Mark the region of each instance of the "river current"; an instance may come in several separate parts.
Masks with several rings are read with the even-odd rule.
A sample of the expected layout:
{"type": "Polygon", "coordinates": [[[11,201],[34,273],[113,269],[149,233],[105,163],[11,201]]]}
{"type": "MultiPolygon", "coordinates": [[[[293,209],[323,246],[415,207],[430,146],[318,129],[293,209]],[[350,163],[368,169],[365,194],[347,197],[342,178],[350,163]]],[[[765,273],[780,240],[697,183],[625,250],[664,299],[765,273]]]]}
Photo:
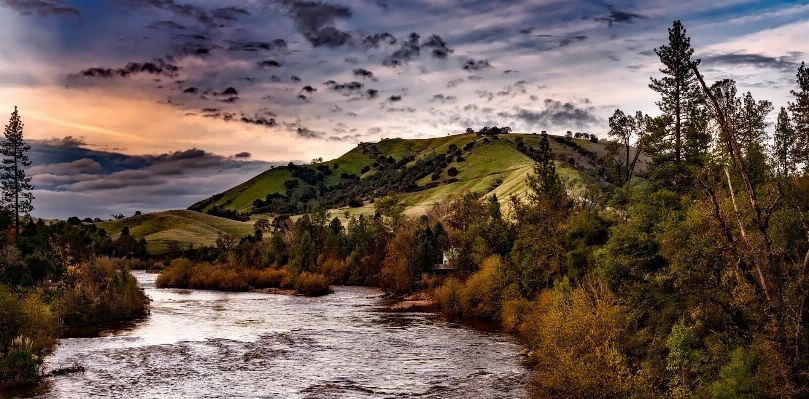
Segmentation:
{"type": "Polygon", "coordinates": [[[391,312],[378,289],[358,287],[333,287],[335,294],[316,298],[263,294],[154,288],[156,275],[134,272],[141,286],[152,300],[151,315],[141,320],[94,332],[87,338],[64,338],[45,364],[46,371],[76,365],[84,366],[86,372],[50,377],[33,390],[0,393],[0,397],[80,398],[94,397],[162,398],[525,398],[529,373],[517,355],[520,348],[509,336],[449,321],[433,313],[415,312],[391,312]]]}

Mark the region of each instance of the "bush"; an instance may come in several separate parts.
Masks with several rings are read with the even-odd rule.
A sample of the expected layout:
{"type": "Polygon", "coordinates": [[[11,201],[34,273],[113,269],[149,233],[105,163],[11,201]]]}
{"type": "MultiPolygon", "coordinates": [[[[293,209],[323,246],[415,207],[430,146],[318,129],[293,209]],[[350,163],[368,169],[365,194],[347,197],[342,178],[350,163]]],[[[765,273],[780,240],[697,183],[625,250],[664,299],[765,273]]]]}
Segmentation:
{"type": "Polygon", "coordinates": [[[448,169],[447,173],[448,175],[453,177],[458,175],[459,172],[458,172],[457,168],[453,167],[452,167],[448,169]]]}
{"type": "Polygon", "coordinates": [[[440,170],[436,171],[431,175],[431,180],[434,181],[438,180],[440,178],[441,172],[440,170]]]}
{"type": "Polygon", "coordinates": [[[323,275],[310,273],[306,272],[302,272],[295,280],[295,289],[300,293],[307,296],[319,296],[332,293],[328,283],[323,275]]]}
{"type": "Polygon", "coordinates": [[[0,388],[7,388],[36,382],[39,377],[39,367],[44,357],[50,354],[55,347],[58,328],[57,320],[38,291],[30,291],[20,294],[11,292],[4,286],[0,284],[0,388]]]}

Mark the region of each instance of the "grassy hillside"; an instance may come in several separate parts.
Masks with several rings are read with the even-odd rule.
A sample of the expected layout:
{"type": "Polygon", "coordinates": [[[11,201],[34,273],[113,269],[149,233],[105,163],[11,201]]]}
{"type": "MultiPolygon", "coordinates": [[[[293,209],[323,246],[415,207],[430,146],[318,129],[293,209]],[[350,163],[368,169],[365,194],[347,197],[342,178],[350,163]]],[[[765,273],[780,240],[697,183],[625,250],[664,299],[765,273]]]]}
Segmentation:
{"type": "MultiPolygon", "coordinates": [[[[416,183],[423,190],[400,193],[401,202],[406,205],[409,213],[416,214],[424,211],[434,204],[462,191],[474,191],[485,194],[494,193],[503,201],[514,195],[518,195],[526,190],[525,177],[532,167],[534,161],[518,148],[518,141],[522,141],[525,148],[538,148],[542,136],[530,134],[514,134],[500,135],[499,140],[485,139],[473,134],[464,134],[437,138],[416,140],[402,139],[388,139],[375,143],[362,143],[339,158],[319,164],[303,165],[298,167],[311,169],[313,173],[324,165],[329,167],[331,174],[323,177],[323,186],[331,188],[341,184],[355,184],[340,178],[341,173],[354,174],[362,180],[374,175],[381,166],[375,167],[381,157],[391,157],[398,162],[404,159],[410,159],[405,167],[413,167],[418,161],[437,154],[447,154],[452,144],[462,151],[463,162],[449,162],[441,171],[440,178],[434,182],[429,174],[420,178],[416,183]],[[450,177],[447,172],[450,167],[457,168],[458,176],[450,177]],[[363,174],[363,168],[371,168],[363,174]]],[[[307,188],[312,189],[316,186],[293,176],[287,167],[276,167],[232,188],[193,205],[189,209],[205,212],[215,206],[244,213],[254,213],[254,200],[264,200],[269,194],[300,195],[307,188]],[[283,182],[297,180],[298,187],[289,190],[283,182]]],[[[607,184],[599,172],[600,168],[592,158],[605,155],[604,142],[595,143],[582,139],[569,140],[592,154],[581,153],[571,146],[555,141],[556,136],[549,136],[551,147],[558,159],[557,165],[561,176],[572,179],[584,179],[602,184],[607,184]]],[[[351,214],[370,212],[371,207],[367,202],[376,195],[370,194],[364,197],[365,205],[359,208],[347,209],[351,214]]]]}
{"type": "Polygon", "coordinates": [[[141,215],[95,224],[104,229],[114,238],[118,237],[125,226],[129,228],[131,235],[136,238],[145,237],[148,243],[149,252],[154,253],[163,252],[167,243],[173,240],[180,242],[187,246],[191,242],[196,248],[200,245],[214,243],[219,232],[223,232],[240,236],[244,236],[253,232],[252,222],[240,222],[187,210],[174,210],[141,215]]]}
{"type": "MultiPolygon", "coordinates": [[[[255,213],[254,200],[263,200],[270,194],[287,196],[303,194],[307,190],[346,187],[349,191],[362,185],[362,206],[335,206],[329,212],[345,221],[352,216],[374,214],[374,208],[370,199],[385,195],[388,187],[376,187],[386,182],[379,176],[394,176],[404,170],[415,170],[429,160],[436,164],[446,163],[427,170],[404,191],[398,189],[400,202],[406,207],[406,213],[413,215],[423,214],[436,204],[464,191],[473,191],[486,195],[495,194],[505,204],[513,195],[522,195],[527,189],[525,177],[531,172],[534,162],[524,151],[528,148],[538,148],[542,136],[529,134],[513,134],[501,135],[498,140],[479,138],[475,133],[436,138],[415,140],[388,139],[375,143],[362,143],[337,159],[313,165],[299,165],[298,168],[308,168],[313,173],[327,165],[330,173],[324,174],[316,186],[292,175],[289,167],[274,167],[222,193],[217,194],[193,205],[187,210],[160,212],[100,223],[115,239],[126,225],[135,238],[147,238],[149,251],[153,253],[163,252],[168,241],[176,240],[184,245],[192,244],[196,246],[214,243],[220,231],[242,236],[253,233],[252,222],[241,222],[204,214],[215,206],[244,213],[255,213]],[[298,181],[298,187],[289,190],[284,183],[292,180],[298,181]],[[460,163],[455,152],[448,153],[451,147],[460,150],[463,159],[460,163]],[[448,158],[446,162],[434,162],[438,155],[448,158]],[[448,176],[449,168],[456,168],[457,176],[448,176]],[[431,179],[435,168],[441,171],[436,180],[431,179]],[[394,168],[386,161],[390,156],[397,163],[394,168]],[[347,179],[340,177],[343,173],[357,176],[347,179]]],[[[564,177],[571,180],[585,180],[602,184],[607,184],[600,174],[601,167],[593,159],[605,155],[604,142],[595,143],[582,139],[572,139],[567,144],[558,142],[555,136],[549,136],[550,145],[557,158],[557,171],[564,177]],[[588,151],[576,151],[575,145],[588,151]]],[[[273,215],[253,214],[252,220],[273,215]]]]}

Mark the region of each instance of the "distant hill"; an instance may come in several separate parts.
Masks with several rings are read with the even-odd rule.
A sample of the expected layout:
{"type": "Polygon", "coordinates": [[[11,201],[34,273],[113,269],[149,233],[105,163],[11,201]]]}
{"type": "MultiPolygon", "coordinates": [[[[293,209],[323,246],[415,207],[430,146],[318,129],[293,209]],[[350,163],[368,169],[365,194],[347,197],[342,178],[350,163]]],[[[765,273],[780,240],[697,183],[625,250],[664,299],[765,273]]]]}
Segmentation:
{"type": "Polygon", "coordinates": [[[244,236],[253,232],[252,222],[241,222],[187,210],[172,210],[129,217],[117,220],[95,223],[99,227],[104,228],[113,238],[117,238],[125,226],[129,228],[131,235],[136,238],[145,237],[148,243],[148,250],[152,253],[163,252],[167,243],[173,240],[183,243],[186,247],[191,242],[196,248],[201,245],[214,243],[219,232],[223,232],[240,236],[244,236]]]}
{"type": "MultiPolygon", "coordinates": [[[[396,191],[400,202],[410,215],[419,215],[428,211],[433,205],[465,191],[474,191],[483,195],[495,194],[505,204],[511,196],[522,195],[527,190],[526,177],[533,168],[532,150],[539,147],[541,136],[532,134],[505,134],[498,137],[479,137],[475,134],[463,134],[431,139],[388,139],[375,143],[362,143],[337,159],[311,165],[284,166],[270,169],[230,189],[194,204],[189,209],[152,213],[99,223],[115,239],[126,225],[135,238],[147,238],[149,251],[153,253],[163,252],[167,243],[174,240],[187,245],[192,242],[194,246],[214,243],[220,231],[242,236],[253,233],[252,221],[242,222],[212,215],[205,212],[250,214],[252,219],[283,214],[298,214],[313,201],[320,201],[344,222],[358,214],[374,214],[372,199],[386,195],[391,190],[396,191]]],[[[605,155],[605,142],[592,142],[586,139],[568,139],[549,135],[550,146],[557,159],[557,172],[568,180],[587,181],[602,185],[608,184],[604,177],[605,168],[595,160],[605,155]]],[[[643,168],[645,159],[641,158],[638,167],[643,168]]]]}
{"type": "MultiPolygon", "coordinates": [[[[526,190],[525,176],[530,172],[534,162],[530,155],[531,149],[537,149],[542,136],[533,134],[504,134],[495,139],[470,133],[430,139],[386,139],[376,143],[363,143],[337,159],[314,164],[272,168],[230,189],[192,205],[189,209],[205,212],[223,210],[252,214],[298,213],[303,206],[314,199],[333,209],[340,209],[340,215],[346,210],[351,214],[372,212],[371,199],[384,195],[391,190],[397,191],[401,202],[409,214],[423,213],[433,205],[459,192],[474,191],[485,195],[496,194],[501,201],[506,201],[513,195],[519,195],[526,190]],[[457,170],[457,175],[450,176],[450,168],[457,170]],[[435,181],[432,176],[435,171],[441,171],[435,181]]],[[[603,167],[595,160],[605,155],[605,142],[592,142],[586,139],[566,139],[556,136],[549,136],[551,147],[557,158],[557,169],[563,177],[606,184],[603,167]]]]}

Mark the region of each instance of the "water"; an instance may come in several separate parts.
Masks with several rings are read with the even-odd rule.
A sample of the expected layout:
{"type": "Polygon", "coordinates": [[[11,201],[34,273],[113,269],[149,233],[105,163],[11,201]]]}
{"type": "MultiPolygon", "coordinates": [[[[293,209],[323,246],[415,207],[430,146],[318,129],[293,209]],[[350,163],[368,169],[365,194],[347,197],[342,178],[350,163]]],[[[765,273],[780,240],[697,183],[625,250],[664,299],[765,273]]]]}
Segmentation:
{"type": "Polygon", "coordinates": [[[51,377],[32,390],[0,394],[10,397],[75,398],[98,397],[157,398],[221,397],[260,398],[523,398],[529,374],[518,355],[520,347],[507,336],[493,331],[485,331],[449,321],[431,313],[389,312],[379,290],[359,287],[334,287],[336,294],[315,298],[276,295],[154,288],[155,275],[135,271],[139,283],[153,300],[150,317],[92,333],[95,337],[62,339],[54,354],[46,360],[46,370],[79,364],[85,367],[85,373],[51,377]]]}

